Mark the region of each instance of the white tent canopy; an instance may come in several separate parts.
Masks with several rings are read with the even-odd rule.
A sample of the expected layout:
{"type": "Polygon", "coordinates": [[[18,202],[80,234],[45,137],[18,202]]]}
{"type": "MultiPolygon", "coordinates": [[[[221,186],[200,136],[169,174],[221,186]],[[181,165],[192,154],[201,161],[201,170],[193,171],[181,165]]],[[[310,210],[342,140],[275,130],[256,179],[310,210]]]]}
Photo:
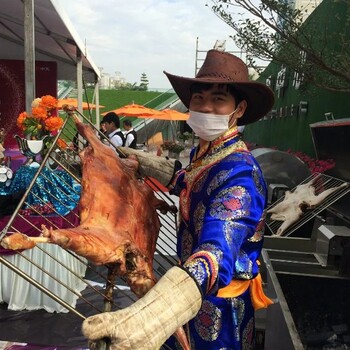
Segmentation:
{"type": "MultiPolygon", "coordinates": [[[[88,54],[83,43],[77,34],[71,22],[57,1],[53,0],[34,0],[34,7],[35,29],[35,59],[45,61],[56,61],[58,65],[58,79],[63,80],[76,80],[77,53],[80,51],[82,55],[82,62],[84,78],[87,81],[93,82],[100,77],[100,72],[88,54]]],[[[0,59],[13,59],[24,60],[24,37],[25,33],[24,20],[24,7],[23,0],[0,0],[0,59]]]]}
{"type": "MultiPolygon", "coordinates": [[[[56,0],[0,0],[0,59],[15,60],[23,60],[30,68],[30,63],[37,61],[54,61],[57,65],[57,79],[76,81],[78,93],[78,110],[82,112],[83,81],[95,83],[95,103],[99,106],[98,83],[100,76],[100,71],[92,60],[64,10],[56,0]],[[28,22],[28,17],[34,18],[28,22]]],[[[34,69],[30,70],[26,69],[26,85],[25,89],[26,99],[26,110],[30,105],[30,101],[34,98],[35,83],[30,83],[36,77],[29,77],[29,84],[27,77],[35,74],[34,69]]],[[[99,123],[99,109],[96,110],[97,123],[99,123]]]]}

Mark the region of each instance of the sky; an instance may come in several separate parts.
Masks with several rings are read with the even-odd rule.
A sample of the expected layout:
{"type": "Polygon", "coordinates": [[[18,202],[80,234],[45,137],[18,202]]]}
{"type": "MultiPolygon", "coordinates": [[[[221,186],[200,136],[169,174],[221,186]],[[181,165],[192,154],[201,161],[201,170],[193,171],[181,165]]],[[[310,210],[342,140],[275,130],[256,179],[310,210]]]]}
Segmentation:
{"type": "Polygon", "coordinates": [[[239,54],[230,36],[234,31],[211,11],[211,0],[105,0],[101,1],[91,0],[57,0],[69,18],[82,41],[86,44],[87,51],[94,62],[103,72],[114,76],[117,71],[125,78],[127,82],[140,84],[141,73],[146,73],[149,83],[149,88],[160,89],[172,88],[162,70],[173,74],[190,77],[194,77],[196,64],[200,66],[207,50],[212,49],[217,40],[226,41],[226,50],[239,54]],[[196,52],[199,53],[196,61],[196,52]]]}

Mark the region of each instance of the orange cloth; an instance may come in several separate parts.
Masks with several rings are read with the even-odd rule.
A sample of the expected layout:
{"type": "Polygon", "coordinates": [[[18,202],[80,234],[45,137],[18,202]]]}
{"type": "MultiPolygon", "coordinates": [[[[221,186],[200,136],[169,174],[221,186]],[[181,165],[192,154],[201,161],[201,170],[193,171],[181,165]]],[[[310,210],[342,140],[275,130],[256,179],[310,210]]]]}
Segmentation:
{"type": "Polygon", "coordinates": [[[252,301],[253,306],[255,310],[268,307],[270,305],[274,302],[266,296],[263,290],[262,285],[262,279],[260,273],[252,280],[234,280],[227,286],[218,290],[217,297],[228,298],[236,297],[242,294],[250,287],[250,293],[252,301]]]}

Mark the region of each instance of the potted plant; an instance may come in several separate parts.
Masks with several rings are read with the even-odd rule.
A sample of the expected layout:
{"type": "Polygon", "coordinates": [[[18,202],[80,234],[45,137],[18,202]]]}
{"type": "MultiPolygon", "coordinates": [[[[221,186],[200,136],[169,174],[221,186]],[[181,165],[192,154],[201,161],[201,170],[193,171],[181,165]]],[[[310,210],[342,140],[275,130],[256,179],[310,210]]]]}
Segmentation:
{"type": "Polygon", "coordinates": [[[186,132],[180,133],[178,133],[177,138],[182,141],[185,142],[190,139],[192,138],[192,133],[191,133],[187,131],[186,132]]]}
{"type": "Polygon", "coordinates": [[[170,158],[174,158],[178,159],[179,158],[179,154],[184,150],[184,146],[174,141],[164,141],[164,142],[161,146],[162,150],[168,150],[168,155],[170,158]]]}

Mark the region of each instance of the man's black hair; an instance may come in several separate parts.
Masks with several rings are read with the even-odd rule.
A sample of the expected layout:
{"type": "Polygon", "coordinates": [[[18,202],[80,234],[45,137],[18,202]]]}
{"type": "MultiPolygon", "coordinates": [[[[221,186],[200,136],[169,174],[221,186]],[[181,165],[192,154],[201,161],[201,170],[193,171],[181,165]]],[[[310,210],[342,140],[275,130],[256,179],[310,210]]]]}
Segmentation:
{"type": "MultiPolygon", "coordinates": [[[[235,98],[236,106],[243,100],[244,100],[244,96],[239,92],[237,90],[234,85],[235,84],[218,84],[219,87],[227,86],[227,89],[230,94],[235,98]]],[[[190,88],[191,94],[203,91],[207,91],[213,87],[213,83],[198,83],[200,82],[192,84],[190,88]]]]}
{"type": "Polygon", "coordinates": [[[102,123],[107,123],[105,122],[111,123],[113,122],[115,124],[116,128],[120,128],[120,120],[118,116],[115,112],[108,112],[103,118],[102,123]]]}
{"type": "Polygon", "coordinates": [[[130,120],[126,119],[127,120],[123,120],[123,125],[125,125],[131,127],[132,127],[132,124],[130,120]]]}

